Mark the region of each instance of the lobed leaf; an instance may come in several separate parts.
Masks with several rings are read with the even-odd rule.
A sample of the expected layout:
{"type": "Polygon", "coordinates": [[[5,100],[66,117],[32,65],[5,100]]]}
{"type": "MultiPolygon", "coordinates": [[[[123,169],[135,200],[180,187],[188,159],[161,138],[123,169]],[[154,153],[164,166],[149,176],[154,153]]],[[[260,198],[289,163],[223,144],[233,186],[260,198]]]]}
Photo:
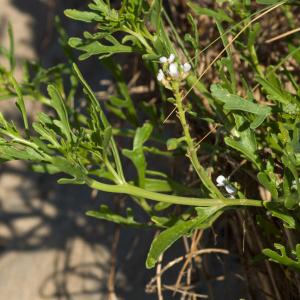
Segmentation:
{"type": "Polygon", "coordinates": [[[213,97],[224,103],[224,108],[230,110],[235,110],[247,112],[257,115],[256,119],[250,125],[251,129],[254,129],[261,125],[265,119],[271,112],[271,108],[266,106],[260,105],[245,99],[237,95],[231,94],[227,90],[216,84],[211,85],[211,90],[213,97]]]}
{"type": "Polygon", "coordinates": [[[300,244],[297,244],[295,253],[296,259],[291,258],[287,255],[285,246],[282,245],[278,243],[275,243],[274,246],[280,253],[276,251],[269,249],[263,249],[263,254],[267,256],[272,261],[300,271],[300,244]]]}
{"type": "Polygon", "coordinates": [[[69,39],[69,45],[74,48],[81,51],[86,52],[78,57],[80,60],[84,60],[92,56],[97,55],[98,55],[100,59],[103,58],[108,57],[114,54],[119,53],[129,53],[133,52],[133,48],[132,46],[124,45],[120,43],[112,36],[105,36],[104,39],[106,43],[107,44],[104,44],[98,41],[86,42],[79,38],[73,37],[69,39]]]}
{"type": "Polygon", "coordinates": [[[76,183],[80,184],[84,183],[86,178],[87,172],[82,166],[63,157],[59,156],[55,156],[51,158],[51,163],[61,172],[68,174],[72,177],[70,182],[70,179],[61,179],[60,178],[59,183],[63,184],[67,183],[76,183]]]}

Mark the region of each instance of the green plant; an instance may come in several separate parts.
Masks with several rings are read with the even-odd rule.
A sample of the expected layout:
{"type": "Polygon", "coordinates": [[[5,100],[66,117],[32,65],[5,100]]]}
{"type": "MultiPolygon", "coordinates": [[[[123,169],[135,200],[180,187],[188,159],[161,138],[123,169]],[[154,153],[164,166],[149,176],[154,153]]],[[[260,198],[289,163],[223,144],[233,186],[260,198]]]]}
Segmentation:
{"type": "MultiPolygon", "coordinates": [[[[136,220],[127,201],[127,215],[120,215],[103,206],[97,211],[86,212],[90,216],[134,227],[155,227],[163,230],[152,242],[146,263],[147,268],[154,267],[162,253],[181,237],[190,234],[197,229],[210,227],[217,218],[229,209],[259,207],[264,214],[263,220],[279,219],[285,227],[295,231],[299,230],[299,214],[300,184],[298,172],[300,163],[300,99],[299,76],[285,67],[285,63],[292,57],[298,68],[300,64],[299,49],[292,41],[288,43],[288,52],[274,64],[265,65],[260,62],[256,47],[256,41],[260,28],[259,19],[277,8],[298,6],[299,1],[256,1],[268,5],[251,14],[251,1],[230,1],[225,10],[215,10],[202,7],[195,2],[188,2],[191,12],[187,17],[191,31],[182,39],[164,9],[161,1],[124,0],[118,9],[112,7],[108,1],[95,0],[88,5],[87,11],[65,10],[66,17],[96,25],[96,30],[92,32],[85,31],[82,38],[74,37],[69,38],[69,45],[82,53],[78,59],[84,60],[96,55],[113,74],[117,82],[117,93],[104,102],[99,101],[71,57],[69,63],[46,70],[38,65],[35,77],[25,76],[23,82],[17,83],[13,76],[14,64],[13,45],[9,51],[2,50],[10,62],[10,69],[0,68],[0,99],[17,98],[17,105],[22,115],[24,132],[0,115],[0,157],[3,162],[15,159],[30,161],[35,171],[67,174],[69,178],[61,178],[58,182],[62,184],[85,184],[94,189],[112,193],[126,194],[145,211],[148,221],[142,223],[136,220]],[[159,101],[153,106],[146,101],[140,103],[132,99],[122,73],[122,66],[111,57],[120,53],[138,56],[156,83],[159,101]],[[199,55],[206,49],[201,49],[197,18],[200,14],[214,19],[225,50],[214,61],[216,69],[216,84],[203,79],[209,68],[198,74],[199,55]],[[170,165],[173,158],[185,157],[186,165],[191,165],[197,177],[198,189],[188,187],[183,178],[172,178],[170,173],[154,170],[155,166],[147,163],[149,156],[164,157],[170,165]],[[23,96],[40,101],[56,114],[40,113],[32,124],[28,121],[23,96]],[[179,137],[174,129],[171,136],[166,136],[163,120],[176,115],[181,128],[179,137]],[[73,102],[79,84],[83,90],[87,104],[86,111],[76,111],[73,102]],[[231,170],[221,168],[225,157],[232,157],[236,161],[244,160],[243,167],[231,170]],[[204,142],[197,142],[197,124],[214,133],[214,137],[204,142]],[[235,177],[236,182],[231,179],[236,170],[239,174],[248,171],[256,178],[250,186],[235,177]],[[233,51],[238,52],[250,75],[238,74],[235,64],[233,51]],[[253,186],[259,184],[271,194],[271,200],[260,199],[257,191],[253,193],[253,186]],[[128,180],[123,167],[130,161],[136,170],[136,180],[128,180]],[[71,89],[66,92],[59,72],[71,75],[71,89]],[[121,128],[110,123],[104,110],[110,111],[123,124],[121,128]],[[120,136],[132,141],[132,149],[121,149],[118,143],[120,136]],[[50,81],[47,95],[42,92],[41,85],[50,81]],[[183,205],[179,213],[169,209],[174,205],[183,205]],[[202,164],[200,157],[209,154],[210,160],[202,164]],[[198,98],[199,93],[208,102],[206,106],[198,98]],[[174,113],[169,116],[166,112],[171,105],[174,113]],[[228,34],[235,38],[229,42],[228,34]],[[251,199],[250,195],[257,195],[256,199],[251,199]],[[140,109],[147,118],[142,118],[140,109]],[[231,47],[235,41],[235,50],[231,47]]],[[[262,250],[266,256],[279,263],[299,269],[299,263],[287,257],[283,246],[276,244],[282,255],[268,249],[262,250]]],[[[298,244],[295,252],[299,261],[298,244]]]]}

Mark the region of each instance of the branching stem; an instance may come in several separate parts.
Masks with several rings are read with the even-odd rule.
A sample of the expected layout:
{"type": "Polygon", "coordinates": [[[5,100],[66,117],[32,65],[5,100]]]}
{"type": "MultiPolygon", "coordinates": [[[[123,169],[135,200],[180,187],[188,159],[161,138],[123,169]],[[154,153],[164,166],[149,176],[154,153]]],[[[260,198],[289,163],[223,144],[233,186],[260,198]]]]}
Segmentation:
{"type": "Polygon", "coordinates": [[[126,194],[132,196],[141,197],[147,199],[156,201],[169,203],[182,205],[197,206],[218,206],[216,205],[225,206],[249,206],[262,207],[263,205],[262,201],[258,200],[246,199],[235,199],[217,198],[213,199],[199,198],[185,197],[154,192],[149,191],[126,183],[122,185],[114,185],[102,183],[90,178],[85,181],[91,188],[99,190],[106,192],[126,194]]]}

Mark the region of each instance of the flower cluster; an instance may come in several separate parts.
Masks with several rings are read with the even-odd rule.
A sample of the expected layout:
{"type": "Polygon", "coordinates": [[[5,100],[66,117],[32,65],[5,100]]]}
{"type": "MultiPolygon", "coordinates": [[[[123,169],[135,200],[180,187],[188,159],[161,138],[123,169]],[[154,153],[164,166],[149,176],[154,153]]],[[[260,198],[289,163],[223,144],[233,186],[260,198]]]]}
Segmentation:
{"type": "Polygon", "coordinates": [[[162,68],[159,69],[157,76],[157,80],[165,84],[168,82],[166,81],[183,79],[189,74],[187,73],[191,70],[191,66],[189,63],[185,63],[182,65],[178,64],[176,60],[176,56],[174,54],[170,54],[169,58],[168,58],[164,56],[159,59],[160,63],[162,64],[162,68]]]}
{"type": "Polygon", "coordinates": [[[229,183],[228,179],[227,179],[222,175],[220,175],[216,178],[217,186],[222,187],[224,187],[227,193],[231,196],[233,196],[237,191],[235,187],[230,183],[229,183]]]}

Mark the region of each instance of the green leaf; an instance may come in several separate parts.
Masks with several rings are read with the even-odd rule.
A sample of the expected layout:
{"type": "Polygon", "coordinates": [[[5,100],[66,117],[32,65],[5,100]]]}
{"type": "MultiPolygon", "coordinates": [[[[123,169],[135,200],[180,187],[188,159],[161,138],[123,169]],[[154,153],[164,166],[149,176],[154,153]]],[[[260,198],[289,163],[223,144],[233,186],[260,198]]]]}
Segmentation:
{"type": "MultiPolygon", "coordinates": [[[[90,110],[92,112],[91,116],[93,121],[95,125],[99,124],[99,117],[101,121],[104,128],[111,127],[102,109],[91,88],[88,84],[83,77],[83,76],[76,64],[73,64],[73,68],[79,80],[82,84],[84,88],[84,91],[88,97],[90,110]]],[[[114,158],[118,173],[124,180],[125,181],[123,173],[122,165],[120,159],[118,150],[112,134],[110,142],[111,148],[114,158]]],[[[103,129],[99,126],[97,126],[98,131],[100,131],[103,129]]]]}
{"type": "Polygon", "coordinates": [[[139,223],[134,220],[133,213],[131,208],[127,208],[127,216],[122,216],[111,211],[109,207],[106,205],[101,205],[99,211],[90,211],[86,212],[86,215],[99,219],[101,219],[130,227],[137,228],[142,228],[147,227],[147,225],[139,223]]]}
{"type": "Polygon", "coordinates": [[[73,37],[69,39],[69,45],[74,48],[81,51],[85,52],[85,54],[82,54],[79,58],[80,60],[84,60],[94,55],[98,55],[100,59],[103,58],[108,57],[114,54],[119,53],[129,53],[133,52],[133,48],[131,46],[123,45],[116,39],[112,36],[104,36],[105,44],[103,44],[98,41],[93,41],[89,43],[85,41],[81,40],[83,39],[73,37]]]}
{"type": "Polygon", "coordinates": [[[35,172],[40,173],[44,173],[55,174],[60,172],[60,170],[58,168],[51,164],[45,163],[39,163],[41,164],[36,164],[32,165],[32,170],[35,172]]]}
{"type": "Polygon", "coordinates": [[[182,138],[172,138],[167,140],[167,150],[171,151],[177,149],[179,146],[181,142],[185,140],[185,137],[180,137],[182,138]]]}
{"type": "Polygon", "coordinates": [[[134,139],[133,144],[133,149],[131,150],[127,149],[123,149],[122,153],[133,162],[138,174],[139,182],[140,187],[145,187],[145,181],[146,167],[147,165],[144,153],[143,144],[149,139],[153,129],[152,125],[150,123],[146,123],[141,127],[137,128],[134,139]]]}
{"type": "Polygon", "coordinates": [[[295,229],[299,230],[300,229],[300,225],[291,214],[290,211],[287,210],[281,207],[279,207],[278,203],[270,202],[264,202],[264,206],[271,212],[272,216],[279,219],[283,222],[284,226],[291,229],[295,229]]]}
{"type": "Polygon", "coordinates": [[[29,128],[27,115],[24,101],[23,96],[23,95],[19,86],[17,82],[13,76],[12,73],[9,77],[9,79],[13,86],[17,94],[18,98],[16,104],[16,105],[21,113],[22,115],[23,120],[26,131],[29,128]]]}
{"type": "Polygon", "coordinates": [[[299,183],[299,177],[296,165],[296,162],[292,155],[286,155],[284,154],[281,159],[285,167],[288,168],[293,175],[294,178],[296,182],[296,185],[298,181],[299,183]]]}
{"type": "Polygon", "coordinates": [[[100,11],[104,13],[109,13],[109,9],[110,9],[109,5],[102,0],[96,0],[92,1],[95,2],[90,4],[87,6],[91,9],[100,11]]]}
{"type": "Polygon", "coordinates": [[[156,29],[161,27],[162,19],[161,20],[162,4],[162,0],[153,0],[150,7],[149,11],[150,21],[152,26],[156,29]]]}
{"type": "Polygon", "coordinates": [[[42,139],[47,141],[52,144],[55,148],[60,148],[60,145],[56,137],[56,136],[55,132],[51,129],[47,128],[45,124],[43,123],[33,123],[33,125],[32,125],[35,131],[40,134],[41,138],[42,139]]]}
{"type": "Polygon", "coordinates": [[[162,211],[166,209],[171,206],[172,206],[172,203],[162,202],[160,202],[158,203],[154,206],[154,209],[157,211],[162,211]]]}
{"type": "MultiPolygon", "coordinates": [[[[88,95],[89,105],[95,109],[96,114],[100,114],[101,120],[105,129],[107,127],[110,126],[110,125],[106,117],[101,108],[100,104],[96,98],[91,88],[83,77],[83,76],[78,67],[74,62],[73,67],[73,68],[79,80],[83,86],[84,88],[85,93],[88,95]]],[[[99,122],[98,121],[98,119],[96,116],[94,119],[95,123],[99,122]]]]}
{"type": "Polygon", "coordinates": [[[108,147],[112,137],[112,128],[113,127],[109,126],[105,128],[103,132],[102,146],[105,151],[108,147]]]}
{"type": "Polygon", "coordinates": [[[104,65],[112,72],[116,81],[118,94],[122,99],[112,96],[110,99],[113,105],[117,107],[127,108],[128,113],[127,113],[129,121],[131,121],[135,126],[137,123],[137,114],[132,100],[130,95],[128,86],[124,79],[124,78],[121,65],[116,63],[112,58],[108,58],[108,59],[103,60],[104,65]]]}
{"type": "Polygon", "coordinates": [[[299,207],[300,199],[297,193],[289,193],[291,194],[284,195],[283,200],[284,198],[284,206],[288,209],[293,209],[299,207]]]}
{"type": "Polygon", "coordinates": [[[72,131],[70,126],[69,121],[67,110],[64,102],[59,92],[55,86],[51,85],[49,85],[47,89],[50,97],[51,97],[51,104],[50,104],[56,111],[59,117],[61,126],[56,122],[55,124],[59,126],[64,134],[68,141],[71,141],[72,131]]]}
{"type": "Polygon", "coordinates": [[[158,179],[154,178],[146,178],[145,181],[145,188],[147,191],[160,192],[169,192],[173,191],[173,190],[170,184],[167,180],[158,179]]]}
{"type": "Polygon", "coordinates": [[[170,217],[172,218],[164,217],[155,216],[151,217],[151,220],[156,226],[164,228],[168,228],[170,223],[174,223],[174,218],[170,217]]]}
{"type": "Polygon", "coordinates": [[[207,8],[202,7],[199,5],[192,2],[188,2],[188,5],[192,10],[195,14],[200,15],[205,15],[213,18],[221,22],[224,21],[228,22],[232,22],[233,20],[228,16],[224,10],[214,10],[207,8]]]}
{"type": "Polygon", "coordinates": [[[269,5],[276,4],[280,1],[278,0],[257,0],[255,1],[259,4],[269,5]]]}
{"type": "Polygon", "coordinates": [[[60,178],[59,183],[63,184],[68,183],[77,183],[80,184],[85,183],[87,172],[83,167],[78,164],[74,162],[72,162],[63,157],[57,156],[53,157],[52,156],[51,162],[54,166],[62,172],[68,174],[72,176],[71,182],[70,181],[70,179],[61,179],[60,178]]]}
{"type": "Polygon", "coordinates": [[[269,249],[265,249],[262,251],[264,255],[268,256],[270,259],[272,261],[300,271],[300,244],[297,244],[295,254],[296,252],[296,259],[291,258],[287,255],[285,247],[281,244],[275,243],[274,246],[280,253],[276,251],[269,249]]]}
{"type": "Polygon", "coordinates": [[[146,123],[141,127],[137,128],[133,143],[133,147],[134,149],[141,148],[144,144],[150,137],[153,129],[153,127],[150,123],[146,123]]]}
{"type": "Polygon", "coordinates": [[[256,81],[261,85],[267,94],[267,98],[274,101],[281,103],[286,105],[292,102],[295,102],[294,98],[291,94],[286,91],[284,91],[279,80],[278,79],[275,74],[271,73],[266,77],[268,78],[265,79],[260,77],[256,77],[256,81]]]}
{"type": "Polygon", "coordinates": [[[134,165],[136,169],[138,174],[140,188],[145,186],[145,178],[146,162],[142,148],[137,148],[139,149],[128,150],[130,149],[124,149],[122,150],[122,154],[131,160],[134,165]]]}
{"type": "Polygon", "coordinates": [[[264,114],[260,115],[257,115],[257,116],[252,122],[250,125],[251,130],[252,129],[255,129],[261,125],[264,121],[266,117],[266,115],[262,115],[264,114]]]}
{"type": "Polygon", "coordinates": [[[273,199],[277,200],[278,198],[278,193],[276,188],[276,184],[273,183],[269,178],[266,173],[262,172],[259,172],[257,176],[257,177],[259,181],[271,194],[273,198],[273,199]]]}
{"type": "Polygon", "coordinates": [[[245,145],[244,145],[242,141],[233,139],[234,138],[227,137],[224,139],[226,144],[231,147],[242,153],[245,157],[252,161],[257,167],[259,170],[260,168],[260,163],[256,154],[250,149],[245,145]]]}
{"type": "Polygon", "coordinates": [[[8,145],[0,145],[0,157],[1,159],[10,160],[14,160],[35,161],[42,161],[44,158],[40,153],[33,149],[29,147],[27,147],[17,148],[11,145],[7,144],[8,145]]]}
{"type": "Polygon", "coordinates": [[[254,129],[261,125],[265,119],[271,112],[271,108],[266,106],[260,105],[257,104],[248,100],[243,99],[243,98],[233,94],[230,94],[227,90],[216,84],[211,85],[211,90],[213,97],[224,103],[225,103],[224,108],[230,110],[235,110],[247,112],[257,115],[256,119],[250,125],[251,129],[254,129]]]}
{"type": "Polygon", "coordinates": [[[16,65],[15,56],[14,38],[12,26],[10,22],[8,24],[9,44],[10,42],[9,56],[10,70],[12,71],[14,70],[16,65]]]}
{"type": "Polygon", "coordinates": [[[197,212],[197,217],[191,220],[185,221],[180,220],[173,226],[160,233],[153,241],[150,248],[146,262],[146,267],[150,269],[154,267],[160,256],[164,252],[176,241],[183,236],[189,234],[194,230],[198,228],[206,228],[212,225],[213,222],[219,217],[222,212],[222,207],[208,207],[202,208],[198,207],[200,208],[196,208],[197,212]]]}
{"type": "Polygon", "coordinates": [[[292,174],[295,180],[298,194],[298,195],[300,199],[300,188],[299,177],[297,168],[297,164],[295,156],[292,154],[288,155],[284,154],[282,157],[282,161],[285,167],[289,169],[289,170],[292,174]]]}
{"type": "Polygon", "coordinates": [[[68,17],[72,19],[90,23],[90,22],[97,21],[101,21],[104,19],[96,13],[93,12],[81,11],[74,9],[66,9],[64,12],[64,14],[68,17]]]}

